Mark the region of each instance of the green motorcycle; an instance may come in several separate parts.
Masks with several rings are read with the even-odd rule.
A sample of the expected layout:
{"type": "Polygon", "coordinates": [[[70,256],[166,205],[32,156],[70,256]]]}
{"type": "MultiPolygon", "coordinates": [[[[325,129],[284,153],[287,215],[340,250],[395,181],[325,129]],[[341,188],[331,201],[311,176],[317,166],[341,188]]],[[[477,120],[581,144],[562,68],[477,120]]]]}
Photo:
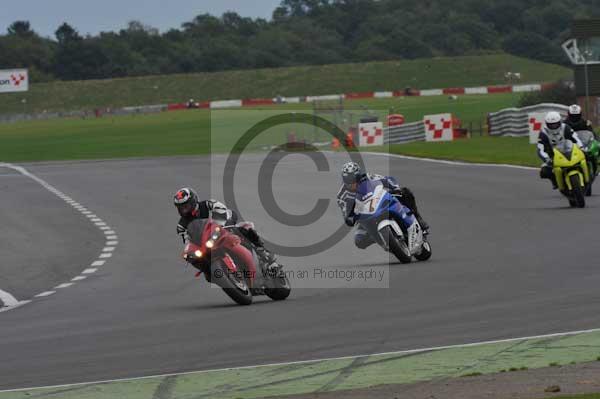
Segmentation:
{"type": "Polygon", "coordinates": [[[585,196],[592,196],[592,185],[595,179],[599,172],[598,163],[600,159],[600,144],[596,138],[593,132],[585,130],[587,131],[578,131],[577,134],[583,144],[583,149],[585,153],[590,173],[590,180],[586,187],[585,196]]]}

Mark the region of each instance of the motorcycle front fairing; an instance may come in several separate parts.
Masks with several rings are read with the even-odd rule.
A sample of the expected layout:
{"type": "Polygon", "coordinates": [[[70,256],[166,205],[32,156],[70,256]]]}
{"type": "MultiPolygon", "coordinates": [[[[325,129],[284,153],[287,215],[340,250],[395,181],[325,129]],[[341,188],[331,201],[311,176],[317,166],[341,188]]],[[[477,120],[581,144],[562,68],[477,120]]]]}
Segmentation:
{"type": "Polygon", "coordinates": [[[396,233],[400,237],[404,237],[415,223],[415,218],[411,210],[402,204],[392,195],[387,191],[381,182],[368,180],[359,184],[356,193],[356,200],[354,212],[357,216],[357,222],[366,229],[370,236],[374,238],[380,245],[385,246],[385,242],[378,231],[389,225],[396,233]]]}
{"type": "Polygon", "coordinates": [[[216,260],[220,259],[231,272],[237,272],[238,268],[236,262],[240,261],[248,266],[248,272],[252,281],[256,275],[255,261],[251,252],[241,244],[241,239],[236,235],[227,231],[219,224],[214,222],[210,219],[196,219],[189,224],[187,230],[188,239],[184,251],[184,257],[188,262],[204,273],[210,282],[210,266],[216,260]]]}
{"type": "Polygon", "coordinates": [[[553,150],[554,154],[553,160],[554,164],[553,172],[556,178],[557,184],[560,191],[572,190],[571,183],[569,177],[575,174],[579,175],[581,187],[590,182],[590,176],[585,155],[581,149],[570,141],[566,140],[561,145],[557,145],[553,150]]]}

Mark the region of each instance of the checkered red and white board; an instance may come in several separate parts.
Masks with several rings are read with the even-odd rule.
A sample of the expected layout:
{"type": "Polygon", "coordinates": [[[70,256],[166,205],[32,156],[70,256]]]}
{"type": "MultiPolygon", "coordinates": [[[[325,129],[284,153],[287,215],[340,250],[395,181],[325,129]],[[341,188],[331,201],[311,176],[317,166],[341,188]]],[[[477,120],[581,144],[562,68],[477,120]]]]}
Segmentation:
{"type": "Polygon", "coordinates": [[[424,124],[426,141],[453,141],[453,137],[452,114],[438,114],[436,115],[428,115],[424,116],[424,124]]]}
{"type": "Polygon", "coordinates": [[[529,140],[530,144],[535,144],[538,140],[539,134],[543,128],[544,123],[545,113],[541,112],[537,112],[533,113],[528,113],[529,140]]]}
{"type": "Polygon", "coordinates": [[[383,123],[381,122],[375,122],[371,123],[363,123],[359,124],[359,146],[380,146],[384,144],[383,123]]]}

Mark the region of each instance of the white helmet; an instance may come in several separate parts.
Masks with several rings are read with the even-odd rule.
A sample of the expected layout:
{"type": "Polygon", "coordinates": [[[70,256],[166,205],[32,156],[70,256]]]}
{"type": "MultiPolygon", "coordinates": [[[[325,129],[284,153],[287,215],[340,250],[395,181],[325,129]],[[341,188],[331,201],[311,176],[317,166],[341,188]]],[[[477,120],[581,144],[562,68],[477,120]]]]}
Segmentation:
{"type": "Polygon", "coordinates": [[[581,115],[582,110],[580,106],[576,104],[570,105],[568,111],[569,115],[581,115]]]}
{"type": "Polygon", "coordinates": [[[547,132],[553,135],[559,134],[561,129],[562,123],[562,118],[559,113],[555,111],[551,111],[546,114],[545,121],[547,132]]]}
{"type": "Polygon", "coordinates": [[[568,113],[568,117],[569,121],[574,122],[578,122],[581,120],[582,116],[582,111],[580,106],[576,104],[572,104],[574,105],[569,106],[568,113]]]}

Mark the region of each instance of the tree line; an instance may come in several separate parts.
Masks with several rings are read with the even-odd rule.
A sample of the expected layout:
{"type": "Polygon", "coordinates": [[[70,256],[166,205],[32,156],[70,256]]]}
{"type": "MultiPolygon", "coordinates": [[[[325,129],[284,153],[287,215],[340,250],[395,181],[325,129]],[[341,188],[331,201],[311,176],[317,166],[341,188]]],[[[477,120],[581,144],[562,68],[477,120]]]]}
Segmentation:
{"type": "Polygon", "coordinates": [[[270,20],[242,17],[234,12],[228,12],[219,17],[207,14],[198,15],[178,28],[162,32],[139,21],[133,21],[119,31],[82,36],[72,25],[64,23],[57,28],[53,38],[42,37],[25,21],[15,21],[0,38],[0,68],[28,67],[34,81],[95,79],[133,76],[214,71],[385,60],[425,58],[439,56],[475,55],[502,51],[512,54],[553,63],[567,64],[559,44],[568,37],[573,18],[600,17],[600,2],[595,0],[284,0],[274,11],[270,20]]]}

